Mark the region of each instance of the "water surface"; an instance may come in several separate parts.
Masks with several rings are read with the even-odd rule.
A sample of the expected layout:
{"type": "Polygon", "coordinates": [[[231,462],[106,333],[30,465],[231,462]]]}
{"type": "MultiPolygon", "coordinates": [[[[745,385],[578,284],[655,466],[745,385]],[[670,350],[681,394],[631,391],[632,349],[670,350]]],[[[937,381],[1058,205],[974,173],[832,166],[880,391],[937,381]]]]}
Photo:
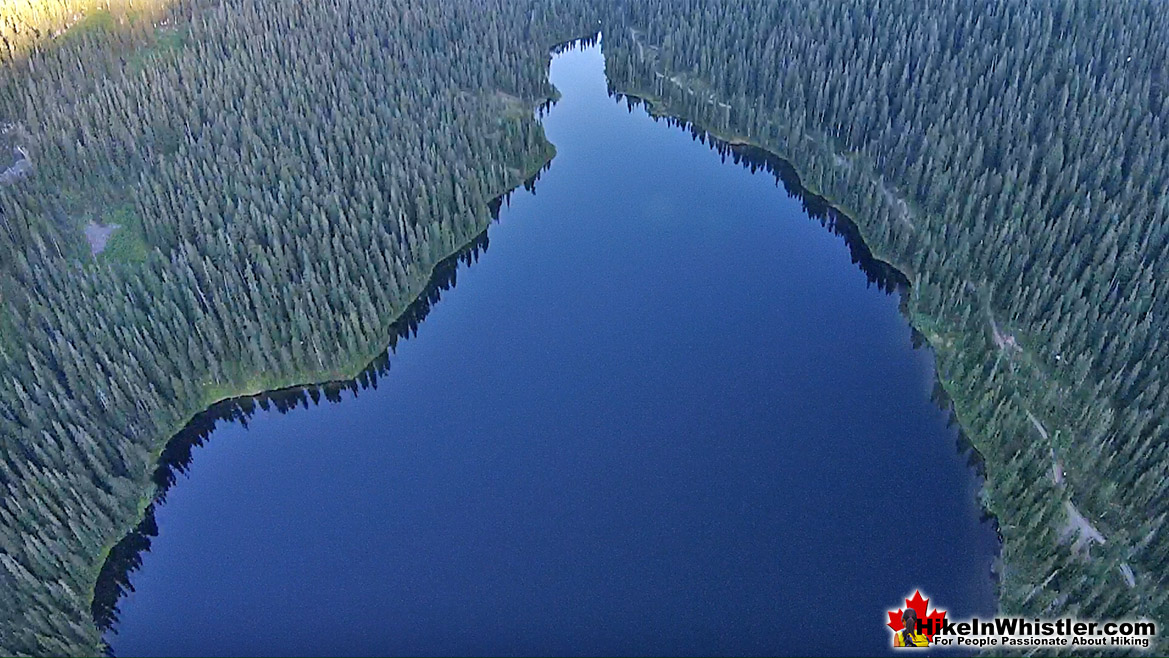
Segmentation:
{"type": "Polygon", "coordinates": [[[915,348],[897,297],[873,285],[844,239],[823,226],[769,174],[739,167],[690,135],[608,96],[598,47],[558,55],[551,76],[564,97],[544,121],[559,154],[532,194],[518,193],[489,231],[490,246],[432,309],[416,336],[399,344],[376,388],[346,390],[286,414],[269,405],[246,420],[218,424],[156,514],[160,532],[121,606],[117,635],[106,635],[117,655],[412,654],[888,654],[887,611],[920,586],[955,617],[988,613],[994,608],[990,567],[997,545],[975,502],[977,479],[956,447],[957,433],[931,399],[934,377],[930,352],[915,348]]]}

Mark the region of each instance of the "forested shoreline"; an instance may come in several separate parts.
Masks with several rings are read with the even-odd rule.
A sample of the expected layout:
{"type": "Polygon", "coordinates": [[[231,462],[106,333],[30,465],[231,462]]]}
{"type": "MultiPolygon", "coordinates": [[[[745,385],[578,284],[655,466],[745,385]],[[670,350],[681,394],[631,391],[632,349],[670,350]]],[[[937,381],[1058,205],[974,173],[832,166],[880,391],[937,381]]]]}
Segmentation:
{"type": "Polygon", "coordinates": [[[554,94],[546,81],[547,48],[604,27],[607,75],[614,90],[647,99],[659,111],[792,161],[804,184],[853,217],[875,257],[893,264],[911,281],[906,311],[937,354],[938,371],[962,425],[987,462],[986,507],[998,516],[1004,542],[999,605],[1025,615],[1169,619],[1166,426],[1169,305],[1161,266],[1169,259],[1169,17],[1153,2],[920,2],[770,2],[571,0],[470,2],[319,0],[280,9],[263,0],[189,0],[104,3],[58,0],[0,18],[0,135],[21,169],[0,180],[0,443],[0,653],[91,654],[101,646],[91,615],[93,585],[107,552],[146,512],[160,455],[172,435],[217,400],[308,382],[348,379],[386,348],[396,318],[426,286],[432,268],[481,233],[491,215],[490,200],[519,184],[552,155],[532,110],[554,94]]]}
{"type": "Polygon", "coordinates": [[[1164,57],[1159,51],[1091,48],[1105,33],[1141,45],[1148,33],[1169,34],[1166,16],[1147,3],[1061,5],[1035,1],[1011,9],[994,2],[926,7],[914,2],[895,3],[876,15],[862,2],[734,5],[701,0],[683,3],[617,3],[606,29],[606,70],[613,87],[652,100],[658,112],[700,124],[725,139],[757,145],[792,161],[812,187],[858,219],[866,240],[877,254],[909,275],[912,285],[907,307],[912,322],[934,346],[941,379],[975,445],[987,460],[986,506],[998,517],[1004,541],[999,602],[1006,613],[1166,619],[1165,462],[1165,400],[1159,353],[1167,348],[1153,327],[1165,327],[1166,301],[1155,294],[1157,264],[1165,262],[1167,197],[1161,171],[1168,145],[1164,57]],[[1116,60],[1084,69],[1087,81],[1059,72],[1014,68],[995,62],[1015,55],[1003,38],[1028,32],[1059,61],[1101,52],[1130,64],[1139,55],[1141,76],[1117,78],[1116,60]],[[1004,81],[1011,103],[1026,103],[1031,129],[1004,122],[1019,133],[1014,141],[983,144],[994,132],[948,128],[966,114],[985,112],[980,102],[1009,118],[1016,105],[998,107],[987,80],[1004,81]],[[947,86],[965,76],[971,61],[991,68],[966,89],[947,86]],[[1059,132],[1062,121],[1096,122],[1097,145],[1080,131],[1059,132]],[[1085,164],[1105,156],[1100,141],[1119,153],[1115,167],[1086,170],[1085,164]],[[1108,91],[1126,119],[1101,113],[1108,91]],[[1044,103],[1056,102],[1065,114],[1036,111],[1044,103]],[[782,70],[787,80],[761,78],[764,70],[782,70]],[[1075,203],[1077,184],[1088,203],[1075,203]],[[960,93],[973,98],[953,107],[960,93]],[[1092,19],[1108,27],[1094,32],[1092,19]]]}
{"type": "Polygon", "coordinates": [[[492,199],[523,183],[553,155],[533,113],[553,95],[546,78],[549,47],[593,30],[567,2],[549,20],[550,3],[311,3],[283,11],[268,2],[191,2],[173,4],[155,24],[131,13],[98,12],[5,63],[0,84],[0,115],[15,124],[37,167],[36,175],[0,190],[4,227],[4,322],[0,353],[5,376],[0,393],[0,482],[7,490],[0,512],[0,652],[16,654],[93,654],[102,647],[91,613],[94,583],[108,551],[140,520],[153,496],[156,461],[170,437],[216,400],[299,384],[353,377],[389,343],[393,321],[424,289],[435,265],[480,234],[490,220],[492,199]],[[114,253],[89,253],[78,229],[89,224],[120,227],[124,244],[114,253]]]}
{"type": "MultiPolygon", "coordinates": [[[[456,286],[459,267],[473,265],[489,247],[488,230],[484,230],[453,254],[436,264],[424,290],[393,320],[388,338],[388,349],[384,349],[352,378],[310,383],[229,398],[216,402],[198,413],[167,441],[156,462],[153,474],[153,493],[139,521],[111,550],[102,565],[95,586],[91,609],[94,621],[102,632],[117,628],[119,599],[131,588],[131,576],[141,566],[142,554],[150,549],[151,540],[159,534],[154,515],[156,506],[164,503],[179,474],[186,473],[192,461],[194,448],[202,446],[221,421],[246,423],[257,410],[275,409],[282,413],[322,402],[341,403],[343,391],[350,390],[355,396],[359,390],[376,389],[380,378],[388,376],[390,369],[390,357],[399,342],[417,334],[420,325],[444,293],[456,286]]],[[[498,218],[498,209],[505,196],[491,203],[493,217],[498,218]]],[[[525,187],[531,189],[538,174],[524,183],[525,187]]]]}
{"type": "MultiPolygon", "coordinates": [[[[186,473],[193,459],[192,450],[204,444],[221,422],[237,422],[246,426],[258,409],[289,413],[323,403],[341,403],[346,389],[356,396],[361,390],[377,389],[379,380],[390,376],[391,357],[400,342],[416,335],[433,306],[441,300],[444,293],[456,287],[460,267],[471,267],[490,246],[488,229],[455,254],[437,264],[425,291],[394,321],[389,338],[389,349],[379,354],[354,378],[292,387],[222,400],[197,415],[169,440],[158,461],[153,478],[157,492],[137,526],[116,545],[105,562],[97,583],[92,609],[95,622],[103,631],[117,628],[119,600],[132,588],[132,577],[159,531],[154,515],[180,474],[186,473]]],[[[846,242],[853,263],[865,274],[869,283],[888,294],[898,294],[903,301],[908,291],[909,280],[889,264],[875,258],[863,240],[854,220],[841,213],[826,200],[806,190],[789,162],[758,148],[727,143],[691,125],[678,125],[732,163],[754,172],[762,171],[774,177],[788,195],[800,201],[807,216],[846,242]]],[[[594,45],[594,38],[583,38],[553,49],[554,53],[571,47],[594,45]]],[[[502,204],[509,201],[510,193],[490,204],[493,217],[498,221],[502,204]]],[[[940,389],[935,389],[935,402],[947,412],[953,408],[940,389]]],[[[970,452],[970,464],[983,471],[981,456],[970,452]]],[[[539,173],[524,183],[523,188],[534,193],[539,173]]],[[[618,94],[632,107],[643,100],[618,94]]],[[[960,450],[971,449],[964,442],[960,450]]]]}

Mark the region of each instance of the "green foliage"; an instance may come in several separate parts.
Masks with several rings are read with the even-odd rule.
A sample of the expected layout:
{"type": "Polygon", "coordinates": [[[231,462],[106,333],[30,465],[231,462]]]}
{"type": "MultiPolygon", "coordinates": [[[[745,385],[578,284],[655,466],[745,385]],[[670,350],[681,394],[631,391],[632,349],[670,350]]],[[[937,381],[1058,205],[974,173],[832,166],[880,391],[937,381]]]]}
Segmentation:
{"type": "Polygon", "coordinates": [[[155,31],[152,39],[137,47],[127,59],[126,68],[128,74],[137,74],[150,65],[153,58],[172,59],[178,57],[179,51],[185,47],[188,37],[185,29],[175,28],[160,28],[155,31]]]}
{"type": "Polygon", "coordinates": [[[122,263],[140,263],[146,260],[149,250],[144,237],[141,220],[134,208],[128,205],[122,205],[107,212],[102,221],[103,226],[117,224],[119,228],[110,237],[100,258],[106,261],[122,263]]]}
{"type": "Polygon", "coordinates": [[[79,39],[86,35],[99,35],[104,32],[112,32],[116,27],[116,19],[108,9],[96,9],[86,12],[83,18],[72,25],[65,33],[65,40],[79,39]]]}

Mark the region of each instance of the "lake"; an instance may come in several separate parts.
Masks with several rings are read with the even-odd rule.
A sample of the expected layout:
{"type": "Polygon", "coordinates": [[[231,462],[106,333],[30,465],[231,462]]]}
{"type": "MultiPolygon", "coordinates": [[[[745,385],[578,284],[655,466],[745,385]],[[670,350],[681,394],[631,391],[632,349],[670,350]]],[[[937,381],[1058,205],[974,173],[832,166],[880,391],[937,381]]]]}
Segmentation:
{"type": "Polygon", "coordinates": [[[446,269],[442,294],[409,337],[358,384],[229,404],[195,422],[196,447],[154,517],[158,528],[108,639],[116,655],[433,654],[890,654],[886,614],[919,587],[954,618],[993,613],[996,534],[976,503],[979,480],[946,413],[935,401],[932,353],[918,348],[890,280],[817,200],[794,197],[767,167],[754,171],[734,161],[749,153],[718,149],[608,93],[599,46],[571,49],[555,57],[550,75],[564,96],[543,120],[558,154],[533,191],[514,194],[475,250],[446,269]]]}

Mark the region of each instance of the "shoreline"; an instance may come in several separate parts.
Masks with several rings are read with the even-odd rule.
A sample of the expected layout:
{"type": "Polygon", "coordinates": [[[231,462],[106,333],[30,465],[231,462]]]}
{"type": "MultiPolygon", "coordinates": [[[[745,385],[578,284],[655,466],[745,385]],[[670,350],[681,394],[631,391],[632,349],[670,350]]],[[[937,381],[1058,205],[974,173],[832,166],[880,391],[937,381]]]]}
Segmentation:
{"type": "MultiPolygon", "coordinates": [[[[144,524],[151,521],[150,510],[165,492],[159,490],[155,477],[159,469],[167,468],[162,458],[172,444],[179,440],[201,419],[218,409],[243,400],[252,400],[268,395],[355,382],[389,352],[398,339],[396,328],[404,320],[409,322],[417,306],[426,304],[432,285],[450,264],[456,264],[463,255],[477,246],[493,222],[497,221],[499,208],[512,193],[531,184],[550,166],[556,155],[556,147],[544,137],[544,153],[520,173],[521,180],[503,192],[490,198],[485,206],[491,211],[478,233],[432,265],[424,276],[415,277],[421,282],[411,290],[410,301],[401,311],[393,315],[387,327],[388,337],[373,354],[335,367],[288,382],[265,382],[260,378],[239,390],[228,392],[210,391],[203,405],[176,428],[165,434],[166,438],[152,453],[149,491],[143,493],[138,502],[134,523],[117,534],[117,540],[105,547],[99,555],[88,597],[92,620],[103,634],[110,629],[98,622],[94,608],[100,585],[111,581],[102,579],[111,557],[120,544],[136,535],[144,524]]],[[[554,98],[538,99],[532,111],[537,112],[555,102],[554,98]]],[[[561,49],[592,37],[583,37],[556,46],[549,54],[554,55],[561,49]]],[[[120,593],[110,605],[110,611],[115,610],[120,593]]],[[[94,651],[104,652],[107,647],[101,646],[94,651]]]]}
{"type": "MultiPolygon", "coordinates": [[[[492,218],[474,238],[463,244],[432,266],[420,289],[413,292],[411,302],[390,321],[389,328],[391,336],[379,350],[367,359],[354,361],[362,364],[355,369],[345,366],[332,369],[328,373],[343,373],[335,376],[330,374],[317,378],[307,377],[303,380],[283,385],[249,387],[242,392],[214,396],[202,409],[195,413],[175,431],[169,433],[167,439],[153,454],[153,467],[150,475],[151,491],[139,500],[134,525],[120,534],[117,541],[103,550],[89,598],[92,612],[105,569],[116,548],[124,541],[134,536],[148,520],[148,511],[165,496],[165,491],[160,491],[155,478],[157,470],[168,468],[161,458],[174,443],[181,440],[203,417],[215,415],[217,409],[229,407],[241,401],[296,391],[337,386],[345,387],[357,381],[387,355],[400,336],[395,329],[404,321],[410,322],[412,314],[420,305],[427,305],[428,296],[441,275],[444,267],[457,263],[462,256],[476,246],[496,219],[492,218]]],[[[553,148],[552,153],[524,181],[492,199],[490,207],[539,176],[556,155],[553,148]]]]}
{"type": "MultiPolygon", "coordinates": [[[[918,317],[909,307],[909,299],[912,294],[912,270],[874,252],[870,243],[850,209],[804,183],[805,178],[792,160],[746,137],[727,135],[685,118],[682,114],[671,112],[667,104],[647,93],[635,91],[622,91],[612,87],[609,93],[644,105],[650,117],[676,122],[684,130],[703,135],[711,148],[719,151],[719,144],[734,152],[749,150],[761,153],[790,171],[795,181],[788,182],[778,167],[773,171],[789,188],[794,187],[800,192],[806,205],[823,204],[837,220],[842,220],[848,230],[842,231],[821,220],[825,227],[840,234],[855,256],[858,248],[881,268],[886,268],[900,278],[896,289],[900,297],[900,309],[913,333],[930,350],[934,363],[934,381],[943,398],[935,401],[943,411],[949,413],[957,427],[961,444],[967,446],[975,461],[971,466],[980,481],[975,497],[986,520],[992,523],[999,547],[999,554],[991,576],[996,588],[996,605],[1001,610],[1001,592],[997,591],[1002,582],[1002,550],[1005,545],[998,511],[987,506],[984,494],[991,479],[987,461],[970,426],[963,418],[956,401],[937,366],[940,346],[933,341],[918,317]]],[[[869,271],[861,258],[856,262],[871,279],[877,279],[869,271]]],[[[810,210],[809,217],[816,218],[810,210]]]]}
{"type": "MultiPolygon", "coordinates": [[[[313,389],[354,386],[384,359],[399,339],[401,324],[412,325],[419,306],[429,306],[429,297],[451,264],[457,267],[462,257],[480,244],[497,215],[498,208],[515,191],[530,184],[551,164],[556,154],[555,146],[543,136],[546,146],[540,160],[521,173],[522,180],[486,203],[492,212],[479,233],[436,262],[411,290],[411,301],[389,321],[387,332],[389,338],[368,358],[351,360],[346,364],[311,374],[290,383],[264,381],[261,375],[238,391],[225,392],[209,390],[205,404],[167,437],[152,454],[149,492],[144,492],[139,501],[134,523],[116,536],[117,540],[101,551],[89,596],[92,620],[103,636],[114,624],[103,625],[97,618],[97,596],[102,584],[114,584],[116,595],[107,608],[112,613],[121,597],[119,575],[132,573],[133,569],[118,573],[105,573],[122,543],[135,537],[148,524],[153,526],[153,507],[164,499],[167,489],[159,485],[155,474],[171,467],[163,457],[173,445],[185,440],[199,422],[242,401],[313,389]]],[[[944,395],[937,405],[952,416],[958,426],[959,440],[968,446],[977,463],[971,467],[979,478],[978,493],[984,492],[989,479],[985,459],[958,412],[957,406],[936,366],[938,347],[920,327],[908,305],[912,287],[909,271],[875,253],[858,224],[847,209],[805,184],[794,162],[747,138],[725,136],[675,114],[657,111],[666,103],[634,92],[612,91],[617,95],[644,104],[650,116],[677,121],[683,128],[704,133],[712,148],[721,152],[720,145],[736,154],[736,165],[762,160],[772,173],[788,185],[787,170],[794,176],[794,183],[806,205],[826,208],[826,216],[820,216],[809,210],[809,217],[820,221],[825,228],[843,237],[859,266],[871,280],[899,293],[901,310],[913,332],[929,347],[935,363],[934,378],[944,395]],[[742,151],[755,151],[767,157],[758,159],[742,151]]],[[[997,513],[986,506],[983,495],[976,495],[979,507],[993,524],[999,545],[999,561],[1002,555],[1003,540],[997,513]]],[[[556,44],[548,50],[550,58],[579,44],[590,45],[598,40],[597,34],[556,44]]],[[[559,92],[553,87],[553,97],[539,100],[533,110],[539,116],[558,98],[559,92]]],[[[1000,606],[1001,573],[993,568],[990,575],[995,586],[995,605],[1000,606]]],[[[103,639],[98,651],[107,649],[103,639]]]]}

